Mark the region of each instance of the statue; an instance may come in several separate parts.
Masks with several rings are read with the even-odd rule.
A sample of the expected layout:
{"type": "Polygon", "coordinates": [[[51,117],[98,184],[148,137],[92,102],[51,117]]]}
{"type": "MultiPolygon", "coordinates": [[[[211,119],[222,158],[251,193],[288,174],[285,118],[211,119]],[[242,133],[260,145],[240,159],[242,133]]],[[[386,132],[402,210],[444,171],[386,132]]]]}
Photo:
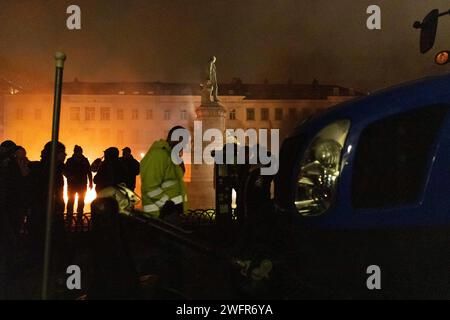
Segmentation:
{"type": "Polygon", "coordinates": [[[218,86],[217,79],[215,61],[216,63],[216,57],[212,56],[209,61],[207,67],[204,79],[202,84],[201,82],[202,93],[202,97],[201,101],[203,105],[211,104],[211,102],[216,102],[214,103],[220,102],[218,95],[218,86]]]}

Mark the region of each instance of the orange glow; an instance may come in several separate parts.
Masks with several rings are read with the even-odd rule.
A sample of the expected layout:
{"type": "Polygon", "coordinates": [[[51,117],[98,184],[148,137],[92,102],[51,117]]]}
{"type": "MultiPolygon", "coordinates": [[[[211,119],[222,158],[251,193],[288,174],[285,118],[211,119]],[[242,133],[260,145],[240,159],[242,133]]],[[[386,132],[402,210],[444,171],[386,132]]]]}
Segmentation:
{"type": "Polygon", "coordinates": [[[92,189],[88,189],[85,199],[85,203],[90,205],[96,198],[97,196],[95,189],[95,184],[94,187],[92,189]]]}
{"type": "MultiPolygon", "coordinates": [[[[92,202],[96,199],[97,195],[95,189],[95,183],[92,189],[91,190],[87,186],[88,190],[85,197],[85,205],[84,209],[85,213],[90,212],[90,206],[92,202]]],[[[67,207],[68,199],[67,180],[64,176],[64,196],[63,194],[65,204],[67,207]]],[[[78,193],[75,198],[74,204],[74,208],[75,210],[78,206],[78,193]]]]}
{"type": "Polygon", "coordinates": [[[449,52],[447,51],[444,51],[440,52],[435,56],[435,60],[436,64],[441,65],[443,65],[449,62],[449,52]]]}

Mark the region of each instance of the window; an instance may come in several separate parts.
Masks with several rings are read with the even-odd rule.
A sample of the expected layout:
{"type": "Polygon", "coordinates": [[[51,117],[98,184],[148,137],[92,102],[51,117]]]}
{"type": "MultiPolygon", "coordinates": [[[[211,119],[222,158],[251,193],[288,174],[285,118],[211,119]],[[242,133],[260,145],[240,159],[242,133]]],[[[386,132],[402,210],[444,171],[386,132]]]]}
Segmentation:
{"type": "Polygon", "coordinates": [[[289,119],[291,120],[295,120],[297,117],[297,112],[295,111],[298,111],[294,108],[289,108],[289,119]]]}
{"type": "Polygon", "coordinates": [[[236,113],[235,109],[232,109],[229,114],[229,119],[232,120],[236,120],[236,113]]]}
{"type": "Polygon", "coordinates": [[[110,129],[101,129],[100,134],[101,143],[107,145],[110,143],[110,129]]]}
{"type": "Polygon", "coordinates": [[[145,135],[144,137],[145,143],[150,143],[154,141],[155,139],[154,140],[154,135],[152,131],[145,131],[145,135]]]}
{"type": "Polygon", "coordinates": [[[16,120],[23,120],[24,114],[23,110],[22,108],[18,108],[16,111],[16,120]]]}
{"type": "Polygon", "coordinates": [[[70,110],[70,120],[73,121],[80,121],[80,108],[78,107],[71,107],[70,110]]]}
{"type": "Polygon", "coordinates": [[[133,109],[132,112],[132,120],[138,120],[139,118],[139,113],[138,109],[133,109]]]}
{"type": "Polygon", "coordinates": [[[362,131],[355,153],[354,168],[352,179],[352,203],[355,208],[384,208],[417,203],[423,191],[427,175],[428,165],[431,158],[434,141],[445,116],[448,111],[448,106],[437,105],[418,109],[389,117],[371,124],[362,131]]]}
{"type": "Polygon", "coordinates": [[[304,118],[304,110],[302,109],[298,109],[297,112],[297,118],[303,120],[304,118]]]}
{"type": "Polygon", "coordinates": [[[265,121],[269,120],[269,109],[267,108],[262,108],[261,111],[261,120],[265,121]]]}
{"type": "Polygon", "coordinates": [[[107,121],[111,120],[110,119],[110,108],[106,107],[102,107],[100,110],[100,120],[107,121]]]}
{"type": "Polygon", "coordinates": [[[124,113],[123,109],[118,109],[117,112],[117,120],[123,120],[124,118],[124,113]]]}
{"type": "Polygon", "coordinates": [[[149,120],[153,119],[153,110],[151,109],[147,109],[146,112],[146,119],[149,120]]]}
{"type": "Polygon", "coordinates": [[[246,109],[247,113],[247,121],[250,121],[255,120],[255,109],[253,108],[248,108],[246,109]]]}
{"type": "Polygon", "coordinates": [[[164,120],[170,120],[170,111],[169,110],[165,110],[164,113],[164,120]]]}
{"type": "Polygon", "coordinates": [[[140,130],[134,130],[133,135],[133,141],[135,144],[139,144],[141,142],[140,139],[140,134],[141,136],[140,130]]]}
{"type": "Polygon", "coordinates": [[[117,133],[117,143],[120,147],[121,146],[124,144],[124,131],[122,130],[118,130],[117,133]]]}
{"type": "Polygon", "coordinates": [[[39,121],[40,120],[42,119],[42,110],[40,109],[35,109],[34,112],[34,119],[39,121]]]}
{"type": "Polygon", "coordinates": [[[275,120],[279,121],[283,120],[283,109],[279,108],[276,108],[275,111],[275,120]]]}
{"type": "Polygon", "coordinates": [[[187,120],[187,112],[186,110],[182,110],[180,116],[181,120],[187,120]]]}
{"type": "Polygon", "coordinates": [[[85,119],[86,121],[90,121],[95,120],[95,108],[93,107],[86,107],[85,110],[85,119]]]}
{"type": "Polygon", "coordinates": [[[305,108],[304,111],[305,117],[308,117],[313,115],[314,111],[314,109],[312,108],[305,108]]]}
{"type": "Polygon", "coordinates": [[[84,131],[84,135],[85,137],[89,137],[89,142],[95,144],[93,143],[98,143],[97,135],[97,131],[95,129],[91,128],[85,128],[84,131]]]}
{"type": "Polygon", "coordinates": [[[16,136],[15,139],[14,139],[17,144],[18,145],[22,145],[24,141],[23,135],[24,135],[22,130],[20,130],[16,132],[16,136]]]}

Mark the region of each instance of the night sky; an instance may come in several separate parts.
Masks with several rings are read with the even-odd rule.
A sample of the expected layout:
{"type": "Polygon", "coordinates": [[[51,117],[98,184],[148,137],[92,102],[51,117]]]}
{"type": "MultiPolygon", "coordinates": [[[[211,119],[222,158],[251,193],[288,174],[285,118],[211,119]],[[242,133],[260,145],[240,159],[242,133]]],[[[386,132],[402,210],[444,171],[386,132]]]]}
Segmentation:
{"type": "Polygon", "coordinates": [[[420,55],[418,47],[419,31],[412,28],[413,21],[422,19],[431,9],[450,10],[450,2],[445,0],[416,1],[412,0],[211,0],[79,0],[72,1],[54,0],[0,0],[0,77],[20,77],[34,81],[52,81],[54,72],[53,55],[56,50],[63,50],[68,56],[65,72],[65,81],[71,81],[76,77],[81,81],[139,81],[198,82],[202,66],[206,64],[210,55],[216,55],[219,82],[230,82],[233,77],[240,77],[244,82],[261,83],[266,78],[271,82],[287,82],[290,77],[296,83],[310,83],[315,77],[323,84],[337,84],[367,91],[428,75],[446,72],[447,68],[433,65],[433,56],[439,49],[450,49],[450,15],[441,19],[435,48],[426,55],[420,55]],[[72,4],[80,5],[82,14],[82,30],[70,32],[66,27],[66,8],[72,4]],[[382,30],[369,31],[366,27],[366,8],[372,4],[380,5],[382,12],[382,30]]]}

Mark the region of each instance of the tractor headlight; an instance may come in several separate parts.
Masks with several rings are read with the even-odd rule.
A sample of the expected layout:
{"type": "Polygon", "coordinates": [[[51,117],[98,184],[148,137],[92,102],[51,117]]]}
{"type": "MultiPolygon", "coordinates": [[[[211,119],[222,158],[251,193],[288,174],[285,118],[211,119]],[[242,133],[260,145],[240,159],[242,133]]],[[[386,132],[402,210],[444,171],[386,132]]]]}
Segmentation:
{"type": "Polygon", "coordinates": [[[310,216],[319,215],[326,211],[331,205],[335,197],[337,181],[340,173],[341,154],[350,125],[350,120],[340,120],[329,125],[322,129],[314,138],[308,147],[302,160],[298,177],[295,201],[295,205],[299,213],[304,216],[310,216]]]}

